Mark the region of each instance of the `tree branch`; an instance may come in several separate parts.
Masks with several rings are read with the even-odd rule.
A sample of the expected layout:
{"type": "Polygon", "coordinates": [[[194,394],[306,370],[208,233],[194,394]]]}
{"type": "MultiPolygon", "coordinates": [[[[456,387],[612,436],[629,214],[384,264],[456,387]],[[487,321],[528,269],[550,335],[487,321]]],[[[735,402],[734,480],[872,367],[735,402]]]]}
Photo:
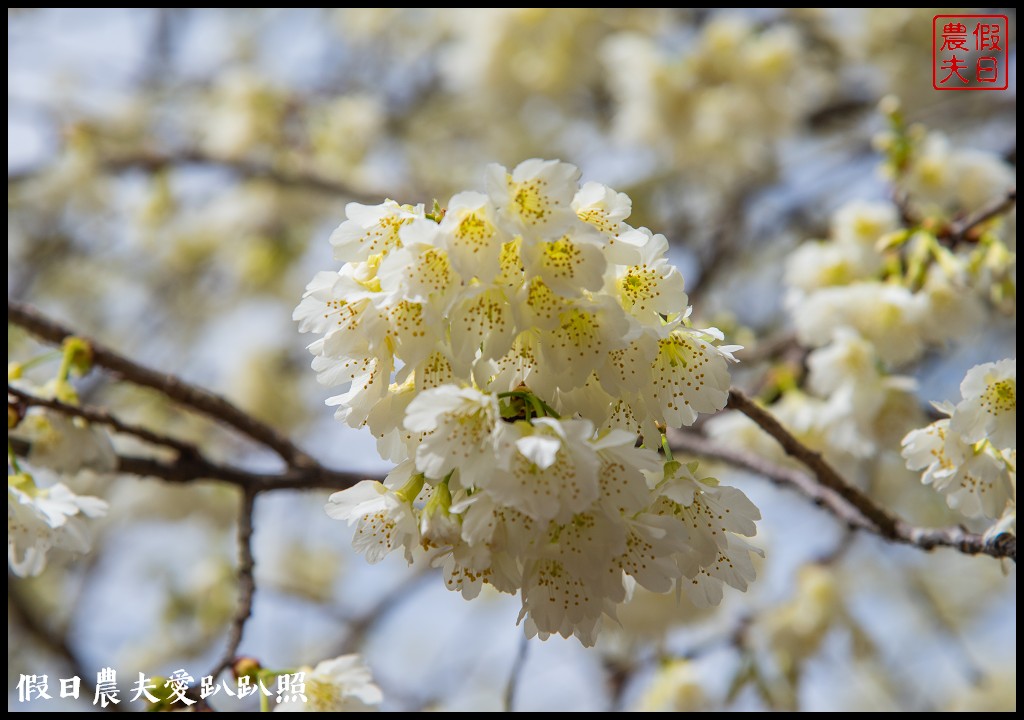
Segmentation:
{"type": "MultiPolygon", "coordinates": [[[[289,466],[298,467],[316,465],[315,461],[275,429],[251,416],[221,396],[193,385],[172,374],[158,372],[143,366],[88,338],[84,338],[91,348],[93,363],[134,384],[156,390],[178,403],[229,426],[244,435],[276,452],[289,466]]],[[[65,338],[77,335],[72,330],[45,316],[33,307],[8,300],[8,321],[51,343],[60,344],[65,338]]]]}
{"type": "Polygon", "coordinates": [[[252,548],[254,504],[257,492],[247,489],[243,490],[238,523],[238,553],[239,557],[238,576],[238,591],[239,595],[238,606],[228,633],[228,641],[225,651],[217,665],[209,674],[216,679],[224,671],[230,668],[234,664],[243,636],[246,623],[252,614],[254,597],[256,588],[254,575],[255,561],[252,548]]]}
{"type": "MultiPolygon", "coordinates": [[[[382,201],[385,193],[372,193],[357,190],[347,184],[313,172],[284,170],[272,164],[241,158],[231,158],[215,155],[198,148],[185,148],[171,152],[152,152],[142,151],[99,159],[99,165],[102,170],[115,173],[131,170],[154,173],[167,169],[189,165],[217,167],[225,169],[245,178],[268,180],[280,186],[319,193],[328,196],[339,196],[360,202],[374,204],[382,201]]],[[[43,176],[47,169],[46,165],[7,173],[9,188],[43,176]]]]}
{"type": "Polygon", "coordinates": [[[514,702],[516,693],[526,661],[529,644],[529,639],[525,634],[520,637],[513,663],[511,667],[508,680],[503,698],[505,712],[513,712],[514,702]]]}
{"type": "Polygon", "coordinates": [[[848,504],[854,508],[865,518],[875,525],[882,534],[888,537],[895,537],[897,529],[898,520],[851,485],[817,452],[804,445],[778,422],[772,415],[748,398],[740,391],[734,388],[730,392],[727,406],[743,413],[777,441],[788,455],[798,460],[809,469],[820,484],[838,495],[848,504]]]}
{"type": "MultiPolygon", "coordinates": [[[[878,506],[869,498],[848,484],[816,453],[807,448],[794,438],[766,411],[756,408],[754,421],[778,440],[775,433],[769,430],[761,421],[788,438],[786,443],[780,442],[789,454],[808,466],[813,476],[797,469],[777,465],[754,453],[725,446],[689,432],[674,431],[671,443],[672,449],[702,457],[716,459],[757,474],[777,485],[795,490],[840,520],[851,529],[868,531],[887,540],[928,550],[938,547],[950,547],[970,555],[983,554],[998,558],[1006,557],[1016,562],[1016,537],[1006,533],[990,540],[959,527],[939,528],[920,528],[890,514],[878,506]],[[885,526],[881,526],[872,519],[881,515],[889,519],[885,526]],[[843,488],[842,492],[830,486],[838,481],[843,488]],[[789,452],[794,445],[801,449],[797,452],[789,452]],[[818,475],[819,470],[825,473],[827,480],[818,475]],[[815,466],[808,464],[816,457],[815,466]]],[[[736,390],[735,395],[752,404],[736,390]]]]}
{"type": "MultiPolygon", "coordinates": [[[[365,479],[383,479],[370,475],[329,469],[319,465],[300,469],[290,469],[282,473],[262,473],[213,462],[202,456],[180,456],[174,460],[166,461],[153,458],[116,454],[117,466],[112,472],[158,479],[174,484],[185,484],[201,481],[221,482],[240,487],[256,494],[280,490],[344,490],[365,479]]],[[[30,443],[16,439],[8,439],[17,457],[27,457],[31,449],[30,443]]]]}
{"type": "Polygon", "coordinates": [[[670,437],[670,446],[673,452],[679,451],[693,455],[722,461],[735,467],[751,471],[780,487],[794,490],[810,500],[813,504],[826,510],[852,529],[876,531],[876,527],[837,493],[819,483],[810,475],[798,469],[776,464],[752,452],[716,443],[703,436],[688,431],[674,431],[670,437]]]}
{"type": "Polygon", "coordinates": [[[13,405],[9,398],[15,397],[18,403],[26,407],[42,407],[70,417],[79,417],[93,424],[105,425],[119,433],[133,436],[148,443],[170,448],[183,455],[199,455],[198,449],[194,445],[156,433],[143,427],[123,422],[107,411],[89,406],[76,406],[55,399],[45,398],[28,393],[8,384],[9,406],[13,405]]]}
{"type": "Polygon", "coordinates": [[[955,242],[965,239],[971,230],[993,218],[1009,211],[1016,205],[1016,189],[1014,188],[1007,192],[1005,196],[993,199],[977,211],[956,222],[951,223],[945,233],[939,236],[955,242]]]}

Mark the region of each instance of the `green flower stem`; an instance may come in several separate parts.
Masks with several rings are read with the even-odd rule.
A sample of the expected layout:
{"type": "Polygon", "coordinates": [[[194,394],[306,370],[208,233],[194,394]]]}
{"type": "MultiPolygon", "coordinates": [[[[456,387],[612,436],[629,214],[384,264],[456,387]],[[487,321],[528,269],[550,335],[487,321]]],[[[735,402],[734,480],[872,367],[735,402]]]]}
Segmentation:
{"type": "Polygon", "coordinates": [[[417,473],[400,489],[395,494],[404,502],[412,503],[419,494],[425,482],[425,477],[422,473],[417,473]]]}
{"type": "Polygon", "coordinates": [[[673,457],[672,453],[667,436],[667,434],[663,433],[661,435],[661,445],[662,449],[667,461],[673,461],[673,457]]]}
{"type": "Polygon", "coordinates": [[[10,467],[14,470],[14,473],[19,475],[23,473],[19,465],[17,457],[9,439],[8,444],[8,453],[9,463],[10,467]]]}
{"type": "Polygon", "coordinates": [[[52,350],[41,354],[20,363],[17,363],[19,375],[30,368],[43,363],[48,362],[62,356],[62,352],[59,350],[52,350]]]}

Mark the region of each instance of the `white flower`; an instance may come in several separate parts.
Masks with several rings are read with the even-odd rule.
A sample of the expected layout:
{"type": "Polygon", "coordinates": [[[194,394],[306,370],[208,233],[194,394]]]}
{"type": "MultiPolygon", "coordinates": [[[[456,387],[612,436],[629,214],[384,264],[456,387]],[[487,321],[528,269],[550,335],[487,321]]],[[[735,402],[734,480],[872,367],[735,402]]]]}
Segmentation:
{"type": "Polygon", "coordinates": [[[548,367],[557,371],[557,386],[562,389],[571,389],[583,385],[608,352],[624,347],[629,339],[630,324],[621,307],[612,298],[602,295],[592,300],[578,299],[558,314],[558,323],[555,328],[543,334],[540,343],[543,359],[548,367]]]}
{"type": "MultiPolygon", "coordinates": [[[[925,470],[921,480],[947,496],[947,505],[970,517],[984,516],[993,520],[1006,515],[1009,507],[1016,507],[1017,493],[1016,408],[1011,412],[1012,420],[1002,419],[1002,432],[1006,432],[1006,422],[1012,422],[1009,440],[1014,447],[1000,449],[997,443],[985,436],[989,426],[996,427],[1000,418],[990,420],[979,408],[984,394],[994,384],[1013,382],[1016,395],[1016,380],[1007,380],[1010,375],[1016,376],[1016,361],[1002,361],[972,368],[960,386],[965,397],[956,408],[947,403],[935,406],[942,412],[950,416],[923,428],[909,432],[903,439],[903,455],[910,470],[925,470]]],[[[991,390],[997,398],[998,388],[991,390]]]]}
{"type": "Polygon", "coordinates": [[[653,383],[641,393],[656,420],[669,426],[691,425],[700,413],[713,413],[724,408],[727,401],[730,382],[726,361],[735,359],[730,354],[731,348],[719,348],[708,342],[709,332],[682,328],[673,331],[658,341],[658,351],[652,366],[653,383]]]}
{"type": "Polygon", "coordinates": [[[329,517],[347,521],[350,525],[358,523],[353,543],[354,548],[365,555],[368,562],[377,563],[396,548],[403,547],[407,558],[411,563],[413,549],[419,542],[418,522],[412,506],[415,495],[408,498],[410,483],[414,487],[417,495],[423,484],[422,475],[416,486],[415,469],[410,461],[397,467],[386,479],[387,485],[375,481],[365,480],[348,489],[337,492],[331,495],[325,509],[329,517]],[[391,488],[404,480],[405,484],[397,491],[391,488]]]}
{"type": "Polygon", "coordinates": [[[38,488],[31,477],[21,474],[8,477],[8,539],[9,563],[15,574],[24,577],[39,575],[45,568],[48,550],[55,548],[83,554],[90,549],[89,532],[84,518],[95,518],[106,514],[108,503],[94,497],[76,495],[61,482],[45,488],[38,488]]]}
{"type": "Polygon", "coordinates": [[[911,392],[917,387],[913,378],[886,374],[881,368],[876,347],[849,328],[840,328],[835,331],[832,343],[811,352],[807,357],[808,375],[807,387],[827,401],[822,420],[857,425],[861,428],[869,428],[892,391],[911,392]]]}
{"type": "Polygon", "coordinates": [[[795,299],[803,298],[804,293],[825,287],[847,285],[853,282],[869,278],[880,267],[881,257],[871,248],[865,249],[833,242],[808,242],[802,244],[792,252],[786,262],[785,281],[788,286],[802,292],[795,295],[795,299]]]}
{"type": "Polygon", "coordinates": [[[561,233],[577,219],[570,204],[578,188],[579,171],[575,166],[554,160],[531,159],[520,163],[510,175],[501,165],[490,165],[487,169],[487,182],[488,194],[502,216],[511,226],[526,234],[523,238],[532,238],[535,231],[542,231],[550,235],[561,233]]]}
{"type": "Polygon", "coordinates": [[[939,265],[933,265],[929,270],[924,284],[919,293],[927,302],[923,328],[926,338],[933,343],[940,344],[970,338],[984,325],[986,316],[985,308],[977,289],[979,283],[975,282],[975,290],[970,289],[970,283],[960,276],[950,276],[939,265]]]}
{"type": "Polygon", "coordinates": [[[117,458],[109,437],[105,431],[82,420],[40,408],[32,408],[16,427],[10,431],[11,436],[28,441],[31,446],[28,459],[31,464],[48,468],[61,473],[73,473],[83,469],[90,469],[100,472],[113,472],[117,465],[117,458]]]}
{"type": "Polygon", "coordinates": [[[511,305],[502,289],[478,285],[464,290],[450,311],[450,337],[453,365],[460,376],[468,376],[471,368],[478,359],[489,360],[501,357],[509,351],[516,336],[516,323],[511,305]]]}
{"type": "Polygon", "coordinates": [[[379,206],[368,206],[353,202],[346,205],[346,215],[348,219],[337,227],[329,238],[334,250],[335,259],[345,262],[367,261],[371,256],[384,253],[401,246],[400,231],[402,227],[416,218],[425,216],[422,205],[413,207],[389,200],[379,206]]]}
{"type": "Polygon", "coordinates": [[[576,514],[568,523],[552,526],[523,571],[521,620],[529,616],[528,634],[560,634],[564,637],[577,636],[585,646],[593,646],[602,615],[611,607],[625,599],[625,589],[621,573],[609,572],[612,560],[625,550],[625,529],[621,517],[595,512],[576,514]]]}
{"type": "Polygon", "coordinates": [[[668,250],[668,240],[662,235],[654,235],[643,227],[641,234],[645,239],[643,245],[638,246],[636,261],[627,266],[621,266],[616,270],[615,291],[623,308],[641,323],[651,327],[659,327],[662,323],[662,316],[673,318],[686,313],[688,299],[684,289],[684,282],[681,274],[665,257],[668,250]]]}
{"type": "Polygon", "coordinates": [[[550,241],[525,243],[520,254],[528,278],[539,278],[554,292],[564,297],[579,297],[585,291],[596,291],[601,289],[606,265],[601,236],[585,225],[550,241]]]}
{"type": "Polygon", "coordinates": [[[486,194],[475,192],[463,192],[452,196],[440,225],[440,241],[446,249],[451,263],[462,277],[475,277],[486,283],[492,281],[499,272],[502,246],[509,238],[497,223],[497,211],[486,194]]]}
{"type": "Polygon", "coordinates": [[[986,438],[999,450],[1016,448],[1016,358],[975,366],[968,371],[960,387],[963,399],[958,403],[950,421],[950,431],[961,436],[965,443],[974,443],[986,438]]]}
{"type": "Polygon", "coordinates": [[[376,712],[382,700],[381,690],[373,682],[372,675],[361,656],[352,654],[322,661],[314,668],[304,667],[296,672],[303,677],[305,702],[300,698],[293,698],[283,703],[281,695],[273,711],[296,712],[376,712]]]}
{"type": "Polygon", "coordinates": [[[381,262],[377,272],[381,290],[390,296],[386,304],[391,305],[403,301],[426,306],[432,311],[431,320],[440,321],[461,284],[458,274],[453,270],[446,250],[438,244],[439,227],[432,219],[416,218],[401,228],[402,247],[389,253],[381,262]]]}
{"type": "Polygon", "coordinates": [[[838,244],[846,244],[856,247],[866,247],[872,251],[880,238],[899,227],[899,210],[890,202],[852,201],[837,210],[832,219],[832,237],[838,244]]]}
{"type": "Polygon", "coordinates": [[[977,452],[971,447],[962,443],[957,435],[950,433],[950,420],[942,419],[922,429],[912,431],[903,440],[903,454],[907,461],[907,467],[913,470],[924,470],[922,480],[947,496],[948,505],[969,517],[983,516],[994,519],[1003,513],[1008,501],[1015,500],[1015,488],[1008,471],[1007,460],[988,446],[977,452]]]}
{"type": "Polygon", "coordinates": [[[537,418],[530,423],[519,422],[501,425],[497,460],[499,466],[477,480],[499,503],[516,509],[537,521],[557,520],[562,523],[575,514],[587,510],[599,496],[597,473],[600,464],[595,448],[589,443],[595,432],[591,422],[584,420],[558,420],[551,418],[537,418]]]}
{"type": "Polygon", "coordinates": [[[496,397],[472,388],[460,388],[454,385],[444,385],[421,393],[409,404],[404,421],[406,429],[420,433],[425,433],[416,451],[416,468],[430,479],[439,480],[458,468],[461,477],[474,478],[493,471],[497,426],[500,421],[500,411],[496,397]]]}
{"type": "MultiPolygon", "coordinates": [[[[723,595],[723,583],[744,591],[756,575],[749,553],[761,554],[759,550],[744,541],[741,536],[751,537],[756,533],[755,521],[761,518],[759,511],[742,492],[734,488],[720,485],[712,478],[698,478],[695,474],[697,463],[685,465],[676,461],[665,462],[663,477],[655,491],[661,496],[652,507],[653,512],[666,518],[679,520],[685,530],[685,542],[678,545],[674,556],[679,584],[698,608],[719,604],[723,595]]],[[[657,587],[644,583],[650,589],[657,587]]]]}
{"type": "Polygon", "coordinates": [[[637,703],[635,710],[639,712],[667,712],[710,711],[712,707],[703,690],[706,683],[700,676],[691,661],[679,659],[660,664],[654,678],[637,703]]]}
{"type": "Polygon", "coordinates": [[[604,185],[594,182],[587,182],[582,186],[573,199],[571,205],[578,218],[600,232],[605,238],[604,252],[609,262],[626,265],[632,265],[638,262],[640,257],[639,249],[647,240],[649,236],[627,225],[624,221],[631,214],[632,204],[630,198],[624,193],[619,193],[604,185]]]}

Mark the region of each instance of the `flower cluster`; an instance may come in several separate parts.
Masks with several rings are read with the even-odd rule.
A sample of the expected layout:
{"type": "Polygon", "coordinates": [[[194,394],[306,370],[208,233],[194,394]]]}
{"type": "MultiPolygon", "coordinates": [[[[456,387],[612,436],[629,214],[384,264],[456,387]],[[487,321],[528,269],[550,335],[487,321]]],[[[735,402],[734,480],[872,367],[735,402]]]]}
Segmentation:
{"type": "Polygon", "coordinates": [[[464,192],[432,211],[391,201],[371,207],[353,203],[331,239],[341,270],[316,274],[294,316],[302,329],[322,336],[309,345],[321,383],[348,387],[328,402],[347,425],[370,428],[383,457],[399,464],[382,483],[366,481],[330,497],[328,514],[358,524],[354,544],[372,562],[401,547],[409,560],[420,549],[433,552],[450,588],[471,599],[486,583],[503,592],[520,593],[528,633],[574,635],[592,645],[603,614],[612,615],[634,582],[661,593],[682,586],[704,605],[720,601],[723,582],[744,590],[753,573],[744,536],[753,536],[758,511],[741,492],[698,475],[696,465],[663,460],[656,452],[666,426],[685,425],[726,405],[733,346],[719,346],[720,331],[691,327],[682,277],[666,259],[667,239],[626,223],[631,207],[629,197],[594,182],[579,187],[577,168],[566,163],[533,159],[513,170],[490,166],[486,193],[464,192]]]}
{"type": "Polygon", "coordinates": [[[1002,520],[1015,525],[1016,475],[1016,359],[1006,359],[998,362],[978,365],[968,371],[961,384],[962,400],[954,406],[950,403],[935,404],[937,409],[949,416],[908,434],[903,440],[903,454],[910,469],[924,471],[922,480],[948,496],[947,503],[967,516],[1002,520]]]}
{"type": "MultiPolygon", "coordinates": [[[[19,461],[9,446],[8,500],[8,557],[10,570],[20,577],[38,576],[46,568],[48,552],[53,549],[81,553],[89,551],[91,546],[92,524],[88,520],[106,516],[109,504],[100,498],[77,494],[60,480],[67,478],[73,485],[96,475],[114,471],[117,457],[107,434],[99,428],[40,407],[18,410],[9,405],[9,439],[27,443],[30,449],[23,461],[19,461]]],[[[55,398],[70,404],[78,404],[77,395],[66,376],[81,353],[81,340],[73,338],[65,342],[61,376],[39,386],[22,376],[22,364],[10,363],[8,369],[8,381],[11,386],[40,397],[55,398]]]]}

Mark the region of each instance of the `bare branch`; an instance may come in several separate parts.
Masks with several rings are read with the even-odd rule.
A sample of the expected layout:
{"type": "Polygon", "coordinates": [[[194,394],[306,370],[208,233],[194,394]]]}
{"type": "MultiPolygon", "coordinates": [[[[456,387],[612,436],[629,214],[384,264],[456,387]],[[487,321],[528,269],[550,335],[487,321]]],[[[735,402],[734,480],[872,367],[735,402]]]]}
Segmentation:
{"type": "Polygon", "coordinates": [[[1005,196],[993,199],[977,211],[956,222],[951,223],[946,232],[940,236],[955,242],[967,239],[968,233],[975,228],[993,218],[1010,211],[1016,204],[1016,189],[1012,188],[1005,196]]]}
{"type": "MultiPolygon", "coordinates": [[[[193,385],[172,374],[159,372],[140,365],[91,339],[84,338],[91,347],[93,363],[108,370],[131,383],[156,390],[178,403],[225,424],[277,453],[291,467],[314,466],[314,460],[276,430],[245,412],[223,397],[193,385]]],[[[33,307],[8,300],[8,321],[51,343],[58,344],[68,337],[77,335],[72,330],[45,316],[33,307]]]]}
{"type": "Polygon", "coordinates": [[[243,636],[246,623],[252,614],[254,597],[256,588],[254,575],[255,561],[252,548],[253,526],[253,515],[256,492],[247,489],[243,491],[238,523],[238,548],[239,562],[237,574],[238,578],[238,606],[228,633],[228,642],[221,660],[209,674],[215,678],[234,664],[243,636]]]}
{"type": "Polygon", "coordinates": [[[525,634],[520,637],[519,642],[510,672],[508,681],[504,695],[504,708],[505,712],[512,712],[514,703],[515,696],[526,660],[529,643],[529,639],[525,634]]]}
{"type": "Polygon", "coordinates": [[[949,547],[971,555],[983,554],[998,558],[1006,557],[1016,562],[1016,538],[1006,533],[990,540],[959,527],[939,528],[919,528],[889,514],[869,498],[850,486],[815,453],[798,442],[766,412],[757,407],[760,412],[779,428],[790,440],[801,448],[800,454],[789,453],[806,464],[804,457],[817,456],[817,466],[828,468],[832,474],[827,481],[817,474],[818,469],[807,465],[814,472],[814,476],[793,468],[777,465],[754,453],[725,446],[689,432],[674,432],[672,438],[672,449],[699,456],[716,459],[753,472],[780,486],[794,489],[843,522],[851,529],[868,531],[887,540],[928,550],[938,547],[949,547]],[[882,514],[891,521],[883,528],[872,520],[882,514]],[[845,490],[840,492],[827,485],[838,480],[845,490]],[[865,513],[861,508],[867,508],[870,513],[865,513]]]}
{"type": "MultiPolygon", "coordinates": [[[[117,466],[113,472],[157,479],[176,484],[185,484],[202,481],[221,482],[237,486],[257,494],[277,490],[341,490],[346,489],[365,479],[382,479],[357,473],[329,469],[317,464],[311,467],[293,468],[281,473],[264,473],[213,462],[201,455],[182,455],[173,460],[166,461],[153,458],[116,454],[117,466]]],[[[15,439],[9,439],[11,446],[17,456],[27,457],[31,449],[30,443],[15,439]]]]}
{"type": "Polygon", "coordinates": [[[803,463],[813,474],[819,483],[838,495],[863,516],[877,527],[881,534],[887,537],[895,537],[898,520],[851,485],[817,452],[804,445],[778,422],[772,415],[748,398],[740,391],[734,388],[729,393],[728,406],[741,412],[752,420],[779,443],[787,454],[803,463]]]}
{"type": "MultiPolygon", "coordinates": [[[[189,166],[219,167],[245,178],[269,180],[279,186],[372,204],[383,201],[385,193],[374,193],[358,190],[343,182],[310,171],[281,169],[273,164],[241,158],[231,158],[215,155],[198,148],[185,148],[170,152],[151,152],[143,151],[100,159],[99,164],[102,170],[113,173],[135,170],[151,173],[156,173],[167,169],[189,166]]],[[[47,169],[45,165],[16,171],[7,175],[9,188],[43,177],[47,169]]]]}
{"type": "Polygon", "coordinates": [[[198,449],[192,445],[170,437],[164,436],[142,427],[121,421],[107,411],[98,408],[70,405],[59,400],[40,397],[26,392],[8,384],[9,405],[11,405],[10,397],[16,398],[18,402],[27,407],[42,407],[70,417],[78,417],[93,423],[107,426],[119,433],[133,436],[151,444],[167,447],[185,455],[198,455],[198,449]]]}
{"type": "Polygon", "coordinates": [[[795,490],[818,506],[824,508],[850,528],[875,531],[875,526],[853,507],[848,504],[839,494],[818,482],[810,475],[795,468],[775,464],[753,452],[723,445],[691,432],[675,431],[670,435],[670,445],[673,451],[679,451],[697,456],[719,460],[736,467],[751,471],[778,486],[795,490]]]}
{"type": "Polygon", "coordinates": [[[354,617],[345,618],[346,627],[344,635],[337,645],[337,655],[359,652],[366,637],[380,621],[401,604],[412,599],[420,588],[426,585],[426,582],[433,579],[430,567],[418,567],[393,588],[388,591],[366,611],[354,617]]]}

